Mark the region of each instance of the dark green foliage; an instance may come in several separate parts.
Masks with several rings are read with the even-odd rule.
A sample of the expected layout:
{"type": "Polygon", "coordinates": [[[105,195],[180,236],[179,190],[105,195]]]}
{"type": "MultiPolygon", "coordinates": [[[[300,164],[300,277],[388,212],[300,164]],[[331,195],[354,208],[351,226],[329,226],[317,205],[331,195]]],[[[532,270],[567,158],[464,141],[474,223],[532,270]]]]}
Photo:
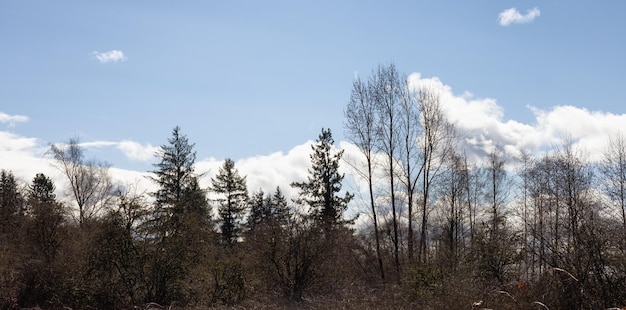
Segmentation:
{"type": "Polygon", "coordinates": [[[273,195],[265,194],[261,189],[250,198],[250,214],[247,221],[248,229],[254,233],[256,231],[261,227],[272,227],[278,225],[283,225],[286,223],[289,211],[287,206],[287,202],[279,187],[277,187],[275,192],[273,195]]]}
{"type": "Polygon", "coordinates": [[[349,203],[354,196],[348,192],[342,197],[339,196],[344,175],[339,173],[339,162],[343,154],[343,150],[333,153],[331,149],[334,143],[330,129],[323,129],[312,149],[314,153],[310,155],[312,167],[308,170],[309,174],[306,182],[295,182],[291,185],[300,190],[297,202],[309,206],[311,215],[319,221],[330,225],[334,225],[344,223],[343,218],[343,213],[347,208],[349,203]]]}
{"type": "Polygon", "coordinates": [[[186,136],[182,135],[179,127],[175,127],[172,132],[172,137],[167,140],[169,144],[161,146],[160,150],[157,155],[161,161],[155,165],[154,180],[160,188],[154,194],[156,201],[153,212],[143,226],[149,245],[146,249],[149,259],[146,267],[148,276],[147,287],[148,293],[146,298],[159,303],[167,303],[184,300],[184,289],[183,282],[198,261],[198,257],[200,252],[198,247],[209,242],[211,226],[209,208],[204,192],[199,186],[193,167],[196,155],[193,149],[194,144],[190,144],[186,136]]]}
{"type": "Polygon", "coordinates": [[[193,167],[196,157],[196,153],[193,149],[196,144],[190,144],[186,136],[182,135],[180,131],[180,127],[176,126],[172,132],[172,136],[168,140],[168,144],[162,145],[157,154],[160,162],[154,165],[157,170],[151,171],[156,175],[152,179],[158,184],[159,188],[155,194],[157,205],[172,207],[183,198],[184,192],[196,178],[193,167]]]}
{"type": "Polygon", "coordinates": [[[47,263],[52,262],[60,245],[62,237],[62,226],[65,221],[63,205],[56,201],[55,186],[52,181],[45,175],[40,173],[35,176],[29,189],[27,201],[28,213],[31,219],[28,226],[27,231],[35,246],[35,250],[42,255],[47,263]]]}
{"type": "Polygon", "coordinates": [[[0,173],[0,233],[5,234],[11,234],[20,223],[20,219],[24,214],[24,199],[19,189],[18,184],[12,172],[2,170],[0,173]]]}
{"type": "Polygon", "coordinates": [[[212,180],[212,189],[218,196],[215,200],[218,205],[218,210],[222,240],[226,245],[233,246],[241,235],[242,227],[242,223],[248,203],[248,195],[246,183],[246,177],[241,177],[235,167],[235,162],[227,158],[216,176],[212,180]]]}

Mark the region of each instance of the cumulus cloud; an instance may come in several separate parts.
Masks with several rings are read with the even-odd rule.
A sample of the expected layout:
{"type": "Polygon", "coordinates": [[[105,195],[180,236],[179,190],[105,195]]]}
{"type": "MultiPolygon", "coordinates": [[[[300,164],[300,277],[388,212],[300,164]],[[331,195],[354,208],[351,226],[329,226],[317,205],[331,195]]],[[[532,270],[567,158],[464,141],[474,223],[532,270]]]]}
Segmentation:
{"type": "Polygon", "coordinates": [[[102,52],[94,51],[92,52],[92,56],[102,64],[106,63],[115,62],[123,62],[127,60],[127,58],[121,50],[110,50],[112,51],[102,52]]]}
{"type": "Polygon", "coordinates": [[[42,172],[48,174],[54,172],[50,162],[45,155],[47,147],[40,145],[39,141],[35,138],[25,137],[8,132],[0,131],[0,169],[8,170],[12,171],[15,175],[25,180],[31,180],[37,173],[42,172]]]}
{"type": "Polygon", "coordinates": [[[497,148],[504,152],[506,156],[517,157],[523,152],[537,153],[560,144],[566,139],[572,139],[576,146],[585,151],[591,160],[596,161],[601,158],[603,149],[609,137],[620,132],[626,132],[626,114],[616,114],[599,111],[590,111],[586,109],[572,106],[557,106],[546,109],[528,106],[529,110],[534,114],[535,120],[532,124],[528,124],[506,118],[504,109],[494,98],[475,98],[470,92],[465,92],[460,95],[455,94],[450,86],[445,84],[437,78],[424,78],[418,73],[414,73],[409,76],[409,83],[414,87],[427,87],[438,94],[442,105],[442,109],[448,120],[454,124],[462,135],[461,147],[476,160],[480,160],[488,153],[497,148]]]}
{"type": "Polygon", "coordinates": [[[0,113],[0,123],[3,123],[8,124],[9,127],[14,127],[16,122],[24,122],[28,121],[28,117],[27,116],[19,115],[11,115],[1,112],[0,113]]]}
{"type": "MultiPolygon", "coordinates": [[[[626,133],[626,114],[617,114],[570,106],[556,106],[547,108],[527,107],[534,114],[534,121],[526,123],[507,118],[506,109],[494,98],[479,98],[467,91],[454,92],[452,88],[436,77],[425,78],[416,72],[408,76],[410,87],[427,87],[438,94],[442,105],[442,110],[447,119],[455,125],[461,135],[460,147],[473,159],[480,161],[496,147],[510,158],[518,157],[523,151],[537,154],[558,145],[568,138],[594,162],[600,159],[609,137],[620,132],[626,133]]],[[[246,176],[249,191],[254,192],[260,189],[270,194],[278,185],[288,199],[296,197],[297,191],[289,186],[293,182],[305,181],[310,167],[311,141],[307,141],[286,151],[238,159],[235,164],[241,175],[246,176]]],[[[53,176],[60,187],[64,183],[63,176],[55,169],[46,153],[48,146],[35,138],[21,136],[0,130],[0,169],[10,170],[23,180],[30,181],[38,171],[53,176]]],[[[359,203],[359,192],[366,192],[367,184],[358,175],[357,169],[363,169],[363,156],[355,145],[341,140],[337,145],[345,151],[340,168],[346,175],[343,188],[357,195],[351,212],[367,213],[367,208],[359,211],[359,205],[367,206],[367,202],[359,203]]],[[[158,147],[129,140],[119,141],[95,141],[80,143],[87,148],[109,148],[123,152],[130,159],[144,162],[153,160],[158,147]]],[[[115,181],[127,185],[132,185],[140,191],[155,191],[155,184],[146,178],[147,172],[113,168],[109,171],[115,181]]],[[[196,172],[202,174],[200,181],[203,188],[209,188],[211,181],[223,163],[222,159],[204,158],[196,162],[196,172]]],[[[375,178],[378,182],[385,182],[381,166],[375,178]]],[[[0,114],[2,122],[16,117],[0,114]]]]}
{"type": "Polygon", "coordinates": [[[159,148],[154,146],[150,144],[143,145],[137,142],[126,140],[117,143],[117,148],[123,152],[129,159],[133,160],[146,162],[152,160],[159,148]]]}
{"type": "MultiPolygon", "coordinates": [[[[262,155],[236,160],[235,165],[241,176],[246,176],[248,189],[250,193],[262,190],[266,193],[273,193],[279,186],[286,197],[294,197],[297,193],[289,186],[294,181],[298,182],[306,180],[307,170],[310,166],[311,140],[294,147],[286,153],[281,152],[277,152],[266,155],[262,155]]],[[[195,167],[197,172],[203,175],[200,181],[201,185],[205,188],[210,187],[211,182],[211,178],[217,174],[224,161],[213,158],[206,158],[197,162],[195,167]]]]}
{"type": "Polygon", "coordinates": [[[527,12],[525,15],[520,13],[514,6],[513,8],[507,9],[499,13],[498,17],[498,21],[501,26],[508,26],[512,24],[517,24],[530,23],[541,14],[540,10],[536,7],[529,10],[527,12]]]}

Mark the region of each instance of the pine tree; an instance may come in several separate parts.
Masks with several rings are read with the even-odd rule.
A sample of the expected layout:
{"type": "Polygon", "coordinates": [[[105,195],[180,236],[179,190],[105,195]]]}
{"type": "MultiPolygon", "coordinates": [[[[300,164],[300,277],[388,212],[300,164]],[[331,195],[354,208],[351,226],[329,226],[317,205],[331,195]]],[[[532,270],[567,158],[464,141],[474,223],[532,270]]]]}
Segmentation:
{"type": "Polygon", "coordinates": [[[11,233],[15,232],[15,226],[19,224],[19,218],[24,214],[24,199],[19,189],[17,181],[12,172],[4,170],[0,171],[0,232],[5,233],[11,233]]]}
{"type": "Polygon", "coordinates": [[[294,182],[290,185],[300,190],[299,197],[296,201],[307,205],[310,209],[310,213],[316,220],[329,225],[334,225],[344,223],[343,219],[343,214],[354,195],[346,192],[343,197],[339,196],[341,190],[344,174],[338,173],[339,163],[343,154],[343,150],[337,152],[333,154],[332,149],[334,142],[330,129],[327,130],[323,129],[312,149],[314,153],[310,155],[312,166],[308,171],[309,175],[306,182],[294,182]]]}
{"type": "Polygon", "coordinates": [[[279,226],[284,225],[287,219],[289,210],[288,209],[287,202],[280,189],[280,187],[277,187],[275,193],[271,195],[269,194],[265,194],[261,189],[250,197],[250,214],[247,221],[248,229],[253,232],[258,227],[263,225],[268,226],[279,226]]]}
{"type": "Polygon", "coordinates": [[[48,264],[52,261],[60,245],[61,239],[61,226],[65,220],[64,215],[63,205],[56,200],[55,190],[55,186],[52,180],[40,172],[35,177],[29,187],[28,196],[28,212],[32,219],[31,224],[28,229],[29,234],[33,240],[36,248],[44,257],[48,264]]]}
{"type": "Polygon", "coordinates": [[[161,161],[154,165],[157,169],[152,172],[156,175],[152,179],[160,188],[153,194],[155,198],[155,206],[151,218],[147,223],[148,235],[153,238],[154,252],[152,266],[152,290],[149,297],[160,303],[167,303],[173,300],[180,300],[182,293],[182,281],[188,273],[204,245],[208,244],[210,229],[210,211],[204,192],[200,187],[194,169],[196,153],[193,149],[195,145],[189,142],[186,136],[181,134],[180,127],[176,126],[172,132],[172,137],[168,139],[168,144],[161,146],[157,154],[161,161]]]}
{"type": "Polygon", "coordinates": [[[270,217],[276,224],[281,225],[285,225],[290,216],[289,212],[289,208],[287,204],[287,201],[279,187],[277,187],[275,191],[270,200],[271,204],[270,213],[270,217]]]}
{"type": "Polygon", "coordinates": [[[244,214],[248,203],[248,195],[246,181],[246,177],[241,177],[235,166],[234,160],[226,159],[215,178],[212,178],[212,190],[219,195],[216,201],[218,204],[218,209],[221,233],[223,242],[230,246],[234,245],[240,236],[244,214]]]}
{"type": "Polygon", "coordinates": [[[254,231],[256,227],[262,224],[268,216],[271,201],[268,201],[268,197],[261,188],[259,191],[253,194],[250,198],[250,213],[247,222],[248,229],[251,231],[254,231]]]}

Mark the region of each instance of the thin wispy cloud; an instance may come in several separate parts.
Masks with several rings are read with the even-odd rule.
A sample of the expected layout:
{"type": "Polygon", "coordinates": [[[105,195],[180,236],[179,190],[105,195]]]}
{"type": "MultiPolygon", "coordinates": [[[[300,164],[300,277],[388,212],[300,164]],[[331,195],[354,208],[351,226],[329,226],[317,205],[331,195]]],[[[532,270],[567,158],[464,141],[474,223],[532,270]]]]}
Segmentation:
{"type": "Polygon", "coordinates": [[[106,63],[115,62],[123,62],[127,60],[127,58],[121,50],[110,50],[112,51],[102,52],[94,51],[92,52],[92,56],[102,64],[106,63]]]}
{"type": "Polygon", "coordinates": [[[536,7],[528,10],[526,14],[521,14],[514,6],[513,8],[507,9],[499,13],[498,21],[501,26],[508,26],[512,24],[518,24],[529,23],[533,21],[541,14],[540,10],[536,7]]]}
{"type": "Polygon", "coordinates": [[[91,148],[114,147],[121,151],[128,159],[136,161],[144,162],[148,162],[154,159],[154,157],[159,148],[154,146],[150,144],[143,145],[137,142],[128,140],[124,140],[120,142],[110,141],[98,141],[84,142],[80,143],[81,146],[87,148],[91,148]]]}
{"type": "Polygon", "coordinates": [[[27,116],[19,115],[11,115],[1,112],[0,113],[0,123],[8,124],[9,127],[14,127],[17,122],[24,122],[28,121],[28,117],[27,116]]]}

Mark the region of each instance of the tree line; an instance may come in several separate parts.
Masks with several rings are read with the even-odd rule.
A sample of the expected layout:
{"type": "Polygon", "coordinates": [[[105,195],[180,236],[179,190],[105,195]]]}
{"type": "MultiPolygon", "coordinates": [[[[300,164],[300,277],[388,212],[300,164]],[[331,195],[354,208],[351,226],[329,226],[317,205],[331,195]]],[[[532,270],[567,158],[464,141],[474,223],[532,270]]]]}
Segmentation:
{"type": "Polygon", "coordinates": [[[428,86],[411,84],[393,64],[376,67],[367,80],[355,79],[345,113],[345,135],[359,150],[358,157],[344,158],[344,152],[336,148],[330,129],[323,129],[312,147],[307,180],[292,182],[299,195],[286,198],[279,186],[271,194],[260,190],[251,193],[232,159],[225,160],[208,188],[201,188],[195,167],[195,147],[177,126],[158,152],[150,179],[156,185],[157,191],[146,194],[112,182],[105,162],[85,159],[85,151],[76,138],[50,147],[50,153],[70,190],[71,203],[63,203],[57,197],[53,180],[39,173],[25,186],[9,170],[0,171],[0,307],[9,309],[14,307],[123,309],[128,308],[242,307],[395,308],[602,309],[626,305],[626,139],[619,135],[608,137],[601,163],[590,162],[568,139],[543,154],[523,153],[515,158],[495,147],[479,161],[468,157],[461,143],[466,137],[445,116],[439,94],[428,86]],[[348,166],[360,187],[349,193],[343,187],[344,175],[338,171],[342,163],[348,166]]]}

